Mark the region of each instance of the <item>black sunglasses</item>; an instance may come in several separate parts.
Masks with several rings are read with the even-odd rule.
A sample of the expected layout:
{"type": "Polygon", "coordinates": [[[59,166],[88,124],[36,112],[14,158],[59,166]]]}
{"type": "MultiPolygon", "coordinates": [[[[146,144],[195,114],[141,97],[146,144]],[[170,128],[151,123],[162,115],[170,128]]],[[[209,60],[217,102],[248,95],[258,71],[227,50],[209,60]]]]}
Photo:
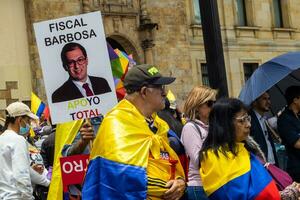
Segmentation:
{"type": "Polygon", "coordinates": [[[165,91],[165,85],[152,85],[148,84],[147,86],[146,84],[146,87],[151,88],[160,89],[158,90],[165,91]]]}
{"type": "Polygon", "coordinates": [[[210,100],[206,102],[206,104],[208,107],[212,107],[214,105],[215,101],[211,100],[210,100]]]}

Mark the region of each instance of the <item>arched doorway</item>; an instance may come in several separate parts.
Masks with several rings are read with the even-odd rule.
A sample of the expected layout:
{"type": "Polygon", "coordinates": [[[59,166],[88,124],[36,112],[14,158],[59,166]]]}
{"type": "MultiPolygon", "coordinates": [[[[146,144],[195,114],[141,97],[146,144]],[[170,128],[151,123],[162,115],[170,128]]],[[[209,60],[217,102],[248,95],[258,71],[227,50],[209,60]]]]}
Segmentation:
{"type": "Polygon", "coordinates": [[[138,51],[134,46],[132,42],[131,42],[127,39],[119,35],[112,35],[108,37],[107,36],[106,40],[112,47],[114,49],[118,48],[118,49],[127,53],[127,54],[131,54],[133,55],[133,59],[135,60],[137,64],[140,63],[141,59],[139,58],[143,57],[140,55],[139,57],[138,51]]]}

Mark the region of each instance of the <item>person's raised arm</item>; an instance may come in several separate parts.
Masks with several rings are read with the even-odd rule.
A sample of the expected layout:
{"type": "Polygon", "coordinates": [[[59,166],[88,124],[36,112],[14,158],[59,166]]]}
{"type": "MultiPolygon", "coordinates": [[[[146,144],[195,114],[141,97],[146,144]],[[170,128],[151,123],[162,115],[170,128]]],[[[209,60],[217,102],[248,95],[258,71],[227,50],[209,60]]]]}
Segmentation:
{"type": "Polygon", "coordinates": [[[80,133],[80,138],[78,141],[71,145],[71,146],[68,152],[68,156],[73,155],[75,155],[83,153],[85,149],[89,144],[95,137],[93,128],[90,122],[85,122],[82,126],[79,131],[80,133]]]}

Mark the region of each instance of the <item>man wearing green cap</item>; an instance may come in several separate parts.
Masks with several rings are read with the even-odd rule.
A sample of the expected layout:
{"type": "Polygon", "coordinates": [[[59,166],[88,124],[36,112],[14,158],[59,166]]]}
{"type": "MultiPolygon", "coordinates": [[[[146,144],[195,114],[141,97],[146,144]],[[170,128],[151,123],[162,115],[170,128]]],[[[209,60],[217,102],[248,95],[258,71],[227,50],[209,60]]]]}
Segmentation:
{"type": "Polygon", "coordinates": [[[185,189],[184,172],[182,167],[176,154],[169,145],[167,136],[169,128],[165,121],[159,118],[156,113],[164,108],[166,95],[165,86],[173,82],[175,78],[162,76],[156,66],[143,64],[135,66],[129,70],[124,79],[124,84],[127,94],[124,100],[120,101],[117,106],[110,111],[106,116],[103,121],[94,143],[91,153],[91,161],[87,172],[82,194],[84,199],[90,197],[90,199],[96,198],[101,199],[163,199],[176,200],[180,199],[183,194],[185,189]]]}

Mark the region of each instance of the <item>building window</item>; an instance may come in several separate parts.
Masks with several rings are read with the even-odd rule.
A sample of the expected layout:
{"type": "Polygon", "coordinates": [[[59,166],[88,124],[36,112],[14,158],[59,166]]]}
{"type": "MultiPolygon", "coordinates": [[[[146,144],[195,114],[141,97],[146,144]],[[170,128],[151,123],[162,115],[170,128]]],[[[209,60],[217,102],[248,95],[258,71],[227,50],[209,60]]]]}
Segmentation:
{"type": "Polygon", "coordinates": [[[205,63],[201,63],[201,72],[202,80],[202,84],[206,86],[209,86],[209,80],[208,71],[207,64],[205,63]]]}
{"type": "Polygon", "coordinates": [[[277,29],[278,28],[284,27],[283,24],[282,9],[281,0],[273,0],[273,8],[274,16],[273,14],[274,20],[274,25],[277,29]]]}
{"type": "Polygon", "coordinates": [[[258,67],[258,63],[243,63],[244,72],[244,76],[245,82],[250,78],[253,73],[258,67]]]}
{"type": "Polygon", "coordinates": [[[199,0],[193,0],[193,9],[194,13],[193,20],[195,24],[201,24],[201,18],[200,9],[199,0]]]}
{"type": "Polygon", "coordinates": [[[241,26],[246,26],[248,25],[247,21],[247,17],[246,8],[245,0],[237,0],[237,15],[238,25],[241,26]]]}

